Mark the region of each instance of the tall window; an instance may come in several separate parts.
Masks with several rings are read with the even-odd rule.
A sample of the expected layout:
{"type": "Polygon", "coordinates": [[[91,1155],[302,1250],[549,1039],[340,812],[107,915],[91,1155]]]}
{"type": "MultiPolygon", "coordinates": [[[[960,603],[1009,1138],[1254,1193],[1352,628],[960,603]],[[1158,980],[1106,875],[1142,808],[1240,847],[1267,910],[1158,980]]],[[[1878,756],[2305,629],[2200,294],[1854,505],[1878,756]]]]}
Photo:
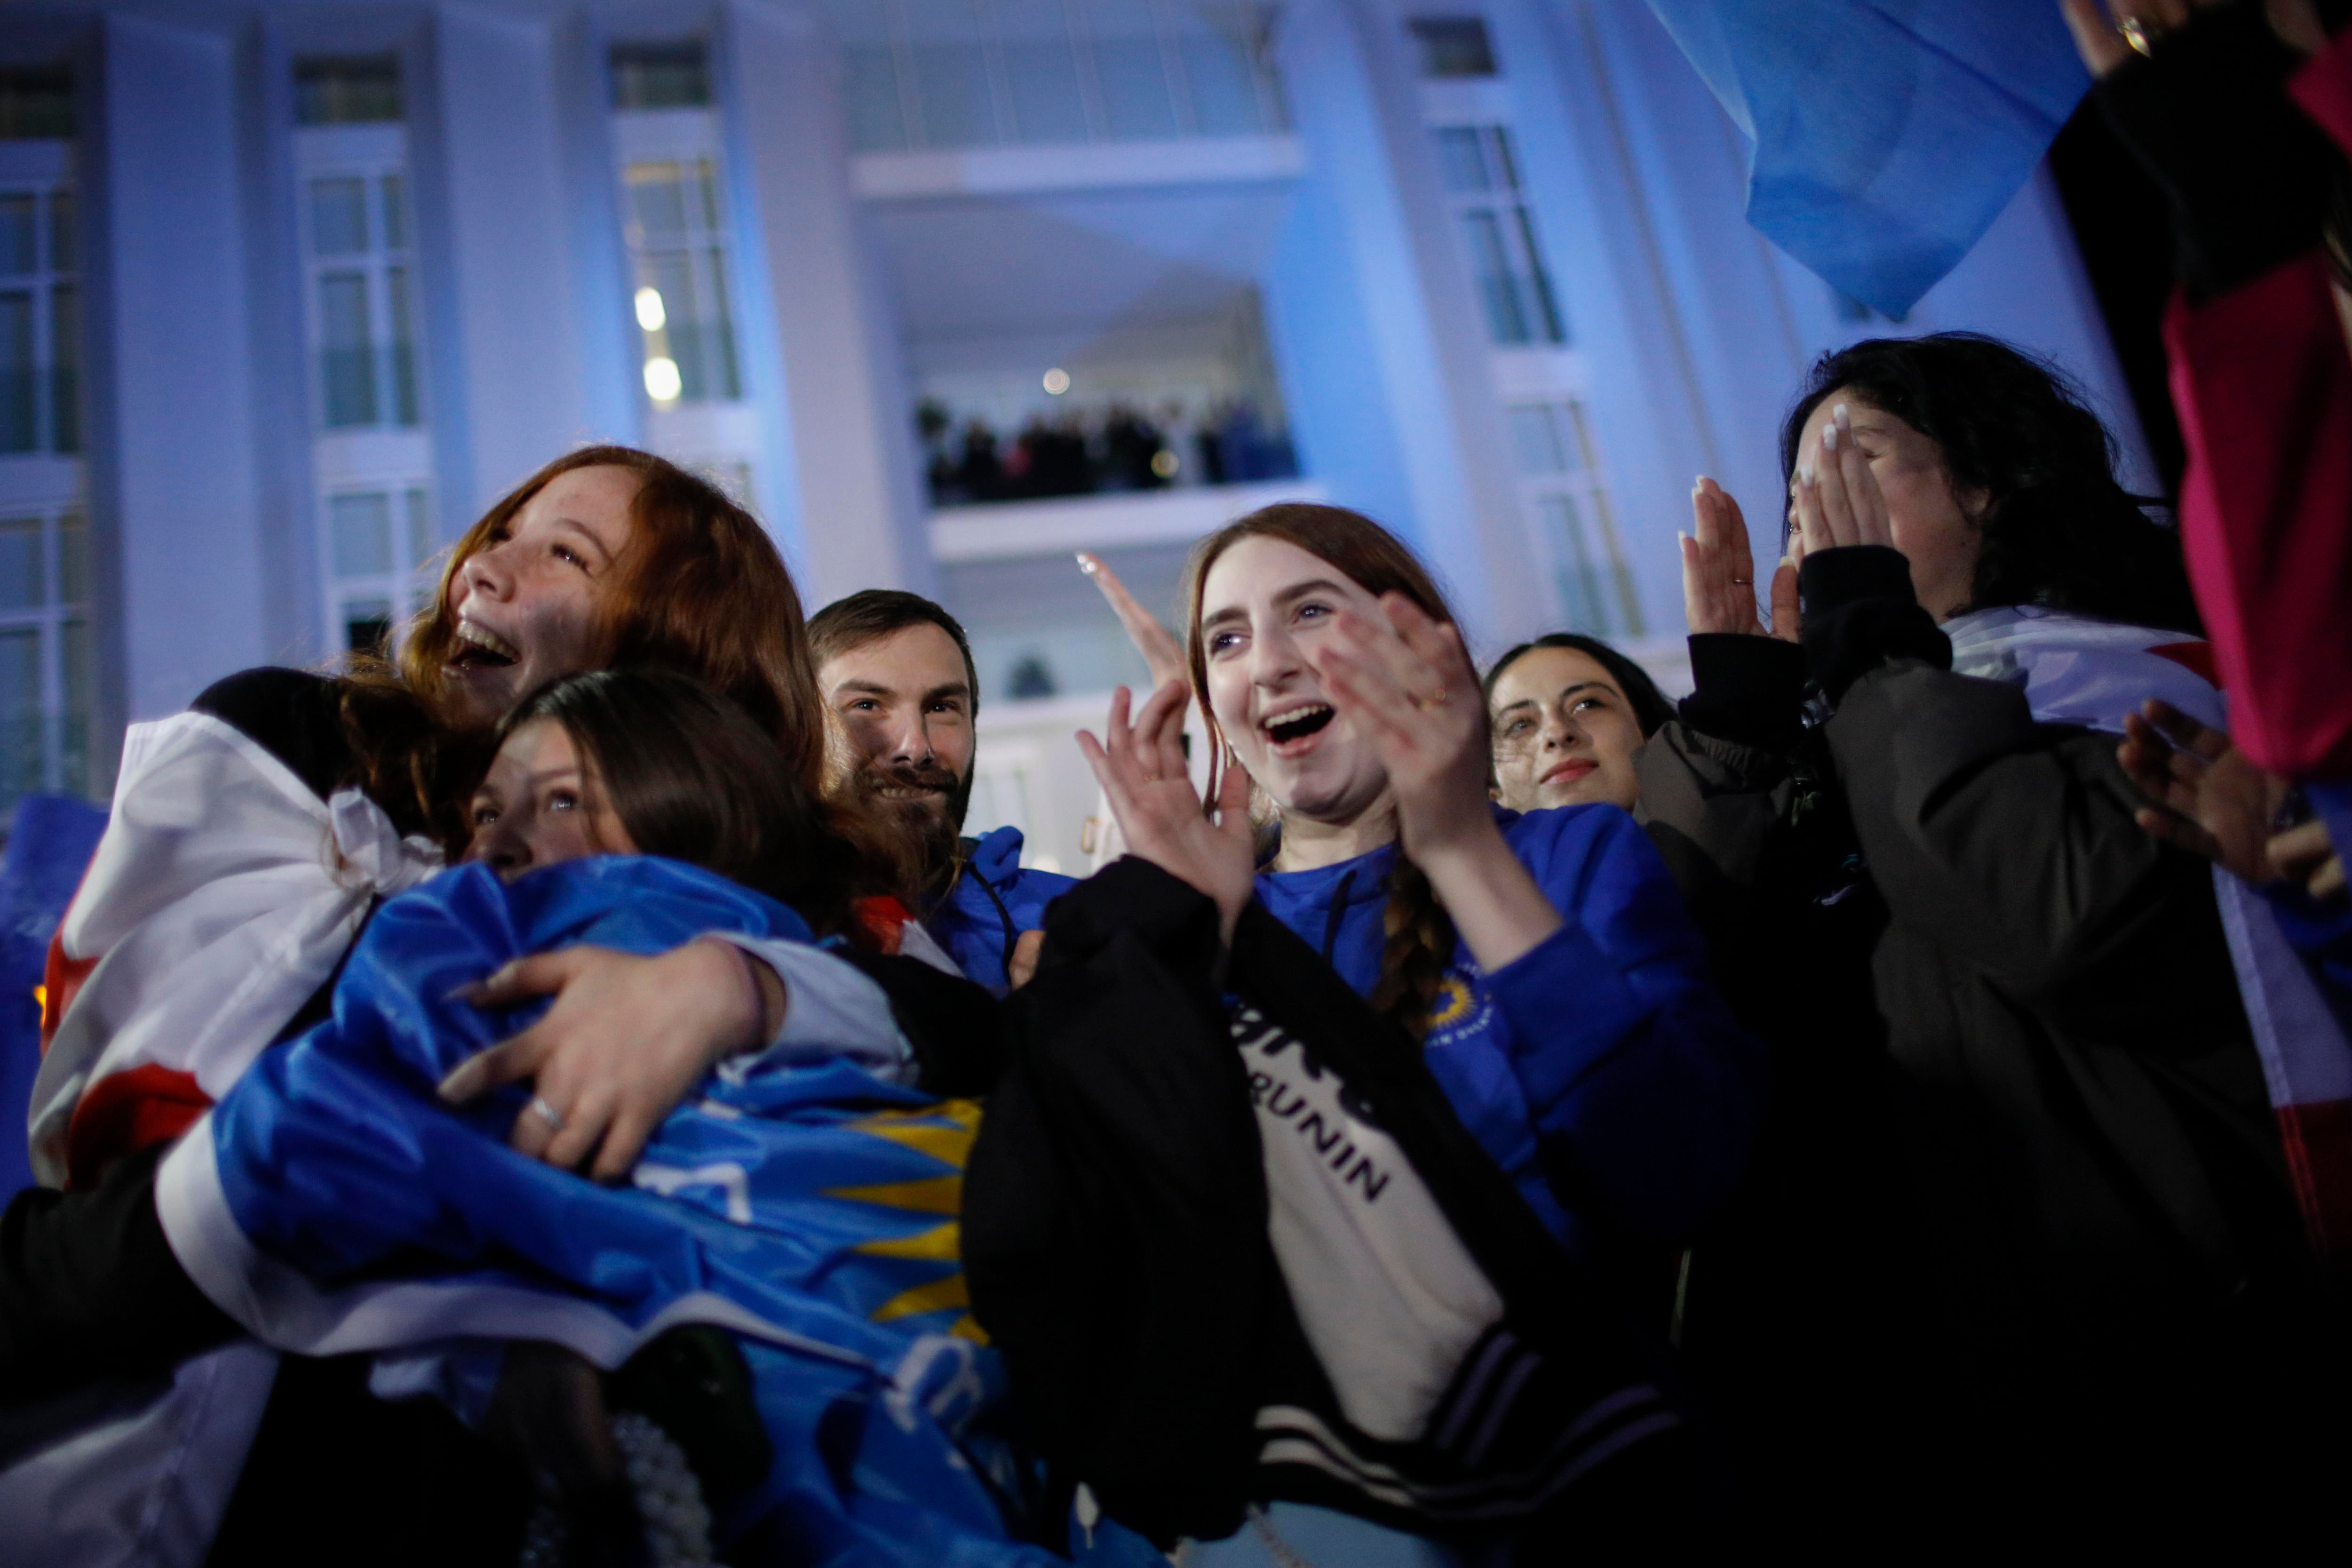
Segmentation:
{"type": "Polygon", "coordinates": [[[388,648],[396,626],[419,607],[427,586],[421,571],[436,551],[428,491],[420,485],[394,489],[370,489],[331,492],[325,499],[326,530],[339,634],[343,647],[353,654],[388,648]]]}
{"type": "Polygon", "coordinates": [[[1413,17],[1408,25],[1418,48],[1422,77],[1433,79],[1490,78],[1499,73],[1485,20],[1475,16],[1444,16],[1413,17]]]}
{"type": "Polygon", "coordinates": [[[725,221],[716,159],[708,156],[630,163],[623,170],[628,237],[635,274],[634,310],[641,336],[644,386],[657,407],[686,402],[732,401],[741,395],[730,300],[725,221]]]}
{"type": "Polygon", "coordinates": [[[629,280],[625,304],[638,341],[638,383],[650,405],[645,435],[651,448],[717,481],[746,505],[752,504],[754,456],[762,447],[758,407],[745,397],[744,346],[738,337],[737,281],[725,138],[708,47],[698,39],[620,44],[611,51],[612,127],[629,280]]]}
{"type": "Polygon", "coordinates": [[[1585,410],[1578,400],[1516,404],[1507,409],[1525,512],[1532,524],[1540,558],[1548,569],[1558,611],[1570,628],[1600,637],[1642,637],[1646,629],[1607,497],[1596,472],[1593,447],[1585,410]]]}
{"type": "Polygon", "coordinates": [[[1492,342],[1500,346],[1566,343],[1569,336],[1522,194],[1519,167],[1509,129],[1500,124],[1438,127],[1433,132],[1441,176],[1466,247],[1492,342]]]}
{"type": "Polygon", "coordinates": [[[89,794],[100,783],[91,768],[95,681],[90,563],[81,450],[79,258],[72,138],[76,131],[72,79],[62,69],[0,70],[0,814],[30,792],[89,794]]]}
{"type": "Polygon", "coordinates": [[[420,418],[404,160],[346,158],[331,173],[314,174],[305,182],[304,205],[322,425],[331,430],[375,426],[415,426],[420,418]]]}
{"type": "Polygon", "coordinates": [[[61,179],[23,183],[0,180],[0,453],[79,451],[79,300],[76,197],[70,183],[61,179]]]}
{"type": "Polygon", "coordinates": [[[419,569],[437,546],[428,482],[431,459],[421,387],[414,217],[408,184],[403,81],[395,58],[376,58],[306,59],[296,64],[298,195],[310,336],[315,367],[318,549],[328,650],[366,653],[387,647],[424,592],[419,569]]]}
{"type": "Polygon", "coordinates": [[[79,510],[0,510],[0,807],[30,792],[90,793],[90,731],[94,700],[94,671],[89,609],[90,574],[87,527],[79,510]]]}

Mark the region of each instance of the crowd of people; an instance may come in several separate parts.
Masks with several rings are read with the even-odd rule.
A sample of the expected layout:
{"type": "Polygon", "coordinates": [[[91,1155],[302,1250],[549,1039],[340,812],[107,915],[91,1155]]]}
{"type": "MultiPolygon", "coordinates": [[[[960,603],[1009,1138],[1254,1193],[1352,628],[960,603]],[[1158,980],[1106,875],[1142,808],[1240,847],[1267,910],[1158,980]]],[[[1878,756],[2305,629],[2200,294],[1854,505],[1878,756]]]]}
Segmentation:
{"type": "Polygon", "coordinates": [[[648,453],[594,446],[551,461],[469,529],[395,658],[235,675],[128,739],[110,820],[50,952],[29,1188],[0,1216],[0,1553],[15,1561],[971,1564],[1456,1564],[1725,1556],[1762,1543],[1902,1559],[2020,1543],[2325,1541],[2352,1447],[2352,923],[2341,850],[2352,842],[2352,288],[2340,149],[2352,148],[2352,50],[2294,5],[2067,3],[2108,112],[2175,196],[2183,282],[2167,329],[2191,467],[2169,516],[2118,483],[2110,435],[2054,366],[1971,333],[1857,342],[1816,363],[1783,420],[1780,560],[1765,576],[1741,506],[1702,479],[1681,549],[1695,690],[1675,703],[1620,649],[1569,631],[1511,647],[1480,675],[1431,570],[1377,521],[1324,504],[1263,508],[1197,544],[1173,633],[1090,562],[1157,683],[1080,738],[1127,853],[1083,881],[1024,867],[1016,830],[965,837],[981,686],[955,617],[918,595],[868,589],[810,616],[760,525],[712,485],[648,453]]]}
{"type": "Polygon", "coordinates": [[[1292,478],[1298,470],[1288,436],[1269,427],[1248,400],[1221,401],[1195,414],[1171,401],[1156,419],[1122,400],[1090,409],[1068,408],[1029,416],[1008,445],[984,416],[959,422],[945,405],[928,398],[917,410],[917,428],[925,448],[926,477],[932,505],[945,506],[1292,478]]]}

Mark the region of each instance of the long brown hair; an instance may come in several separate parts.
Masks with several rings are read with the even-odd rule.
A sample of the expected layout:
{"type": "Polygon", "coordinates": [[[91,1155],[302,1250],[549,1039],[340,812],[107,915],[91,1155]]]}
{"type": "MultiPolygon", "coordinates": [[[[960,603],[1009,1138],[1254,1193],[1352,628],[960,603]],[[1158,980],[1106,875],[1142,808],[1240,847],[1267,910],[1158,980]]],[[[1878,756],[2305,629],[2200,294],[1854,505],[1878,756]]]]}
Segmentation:
{"type": "Polygon", "coordinates": [[[526,723],[545,719],[563,727],[638,850],[698,865],[775,898],[802,913],[817,935],[859,934],[851,906],[863,894],[890,890],[888,878],[876,873],[877,851],[886,859],[888,847],[868,844],[877,826],[840,805],[824,801],[791,771],[774,738],[734,703],[700,680],[671,668],[640,667],[591,671],[558,678],[523,700],[499,723],[499,742],[526,723]]]}
{"type": "Polygon", "coordinates": [[[639,477],[630,510],[632,534],[605,588],[597,619],[600,664],[667,667],[695,676],[734,702],[777,742],[790,773],[813,793],[821,788],[825,733],[800,597],[774,544],[755,519],[715,486],[663,458],[631,447],[592,445],[551,461],[492,506],[452,548],[433,602],[412,623],[395,662],[379,657],[356,659],[342,686],[342,716],[366,791],[405,829],[424,828],[455,847],[465,840],[461,795],[487,760],[486,735],[451,733],[442,721],[446,667],[458,648],[453,591],[466,561],[504,535],[518,512],[556,477],[579,468],[614,466],[639,477]]]}
{"type": "MultiPolygon", "coordinates": [[[[1212,796],[1228,749],[1209,700],[1206,648],[1202,634],[1202,596],[1209,570],[1224,552],[1246,538],[1269,538],[1284,542],[1325,561],[1374,596],[1396,591],[1433,619],[1450,623],[1454,618],[1435,582],[1406,544],[1368,517],[1346,509],[1318,504],[1281,503],[1245,515],[1200,542],[1192,552],[1185,576],[1188,658],[1192,683],[1213,742],[1212,796]]],[[[1416,1041],[1423,1038],[1455,942],[1454,928],[1423,872],[1406,854],[1400,841],[1390,879],[1380,976],[1368,999],[1375,1010],[1399,1023],[1416,1041]]]]}

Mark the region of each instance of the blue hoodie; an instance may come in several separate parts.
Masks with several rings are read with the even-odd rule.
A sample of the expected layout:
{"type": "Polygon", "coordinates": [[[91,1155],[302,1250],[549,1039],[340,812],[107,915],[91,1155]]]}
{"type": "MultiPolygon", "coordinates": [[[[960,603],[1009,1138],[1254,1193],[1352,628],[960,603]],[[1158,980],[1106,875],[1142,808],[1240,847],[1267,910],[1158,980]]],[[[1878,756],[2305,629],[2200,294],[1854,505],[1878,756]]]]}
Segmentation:
{"type": "MultiPolygon", "coordinates": [[[[1753,1144],[1769,1090],[1766,1050],[1733,1021],[1708,976],[1706,949],[1661,859],[1631,817],[1612,805],[1587,805],[1518,815],[1495,808],[1505,839],[1566,921],[1529,952],[1489,975],[1458,941],[1433,1012],[1423,1056],[1461,1120],[1570,1251],[1591,1257],[1595,1219],[1661,1247],[1678,1246],[1735,1184],[1753,1144]],[[1547,1171],[1572,1172],[1576,1194],[1557,1193],[1547,1171]]],[[[1328,958],[1357,992],[1368,994],[1379,978],[1392,845],[1329,868],[1258,876],[1256,894],[1266,909],[1328,958]]]]}
{"type": "Polygon", "coordinates": [[[967,862],[943,902],[924,921],[924,926],[971,981],[1002,991],[1009,983],[1005,962],[1018,935],[1041,927],[1045,908],[1056,897],[1075,885],[1077,879],[1020,866],[1024,839],[1019,828],[1004,826],[969,844],[967,862]]]}

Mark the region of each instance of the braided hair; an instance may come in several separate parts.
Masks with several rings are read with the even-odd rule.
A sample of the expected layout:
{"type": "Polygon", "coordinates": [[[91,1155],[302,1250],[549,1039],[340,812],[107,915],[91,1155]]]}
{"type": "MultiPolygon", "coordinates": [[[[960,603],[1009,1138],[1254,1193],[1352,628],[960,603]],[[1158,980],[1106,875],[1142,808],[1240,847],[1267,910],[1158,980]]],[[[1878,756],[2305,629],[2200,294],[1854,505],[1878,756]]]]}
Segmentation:
{"type": "MultiPolygon", "coordinates": [[[[1213,743],[1211,798],[1227,758],[1226,745],[1208,700],[1206,648],[1201,635],[1203,589],[1210,568],[1225,551],[1245,539],[1264,537],[1285,542],[1328,563],[1371,595],[1398,592],[1437,622],[1454,619],[1433,577],[1405,544],[1372,520],[1347,509],[1318,504],[1281,503],[1247,514],[1203,539],[1192,551],[1185,576],[1189,675],[1213,743]]],[[[1423,1040],[1456,942],[1454,927],[1425,874],[1399,845],[1389,879],[1380,975],[1368,999],[1375,1011],[1399,1024],[1415,1041],[1423,1040]]]]}

